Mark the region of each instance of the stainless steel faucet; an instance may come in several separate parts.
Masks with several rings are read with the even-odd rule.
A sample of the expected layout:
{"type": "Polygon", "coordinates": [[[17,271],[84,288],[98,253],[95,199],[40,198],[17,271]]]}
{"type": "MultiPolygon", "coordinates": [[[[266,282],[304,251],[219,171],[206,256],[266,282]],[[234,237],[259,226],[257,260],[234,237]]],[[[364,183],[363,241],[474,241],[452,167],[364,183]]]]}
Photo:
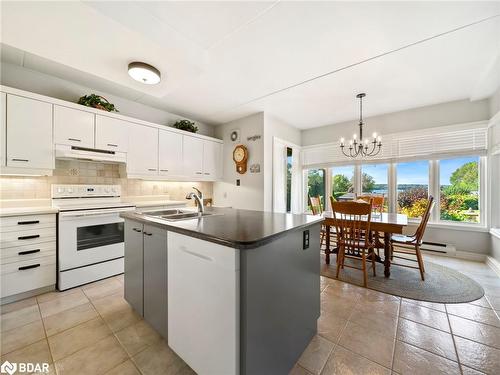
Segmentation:
{"type": "Polygon", "coordinates": [[[203,193],[198,189],[194,187],[193,188],[198,194],[191,192],[187,194],[186,199],[193,199],[193,197],[196,201],[198,206],[198,213],[201,214],[204,212],[203,197],[203,193]]]}

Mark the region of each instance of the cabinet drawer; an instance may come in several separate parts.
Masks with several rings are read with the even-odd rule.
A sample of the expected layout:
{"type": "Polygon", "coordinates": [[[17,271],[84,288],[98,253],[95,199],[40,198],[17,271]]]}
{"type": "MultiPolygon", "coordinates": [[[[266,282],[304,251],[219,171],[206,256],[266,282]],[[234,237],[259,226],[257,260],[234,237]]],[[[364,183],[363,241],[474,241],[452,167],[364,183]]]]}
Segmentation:
{"type": "Polygon", "coordinates": [[[22,231],[26,230],[42,228],[55,228],[56,224],[56,214],[50,214],[48,215],[32,215],[18,216],[6,217],[0,218],[0,232],[22,231]]]}
{"type": "Polygon", "coordinates": [[[0,266],[1,292],[1,298],[56,284],[56,256],[48,256],[29,261],[19,262],[0,266]]]}
{"type": "Polygon", "coordinates": [[[51,255],[55,256],[56,252],[56,241],[50,241],[52,242],[40,243],[31,245],[27,245],[16,247],[3,248],[0,254],[0,264],[4,264],[17,262],[30,260],[42,257],[51,255]]]}
{"type": "Polygon", "coordinates": [[[30,245],[47,242],[56,241],[56,227],[52,228],[47,228],[33,229],[22,231],[18,231],[8,232],[2,233],[1,240],[1,245],[2,249],[9,247],[16,247],[30,245]]]}

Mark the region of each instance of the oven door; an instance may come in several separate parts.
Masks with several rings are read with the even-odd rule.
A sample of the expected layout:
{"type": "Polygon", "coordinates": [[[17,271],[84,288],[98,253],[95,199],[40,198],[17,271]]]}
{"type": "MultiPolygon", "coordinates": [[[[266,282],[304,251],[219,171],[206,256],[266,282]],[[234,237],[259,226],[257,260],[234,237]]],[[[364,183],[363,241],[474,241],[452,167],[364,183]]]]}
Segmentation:
{"type": "Polygon", "coordinates": [[[133,208],[115,208],[98,210],[61,212],[59,215],[59,232],[58,236],[59,242],[59,270],[63,271],[119,258],[124,256],[124,220],[119,216],[121,212],[133,210],[133,208]]]}

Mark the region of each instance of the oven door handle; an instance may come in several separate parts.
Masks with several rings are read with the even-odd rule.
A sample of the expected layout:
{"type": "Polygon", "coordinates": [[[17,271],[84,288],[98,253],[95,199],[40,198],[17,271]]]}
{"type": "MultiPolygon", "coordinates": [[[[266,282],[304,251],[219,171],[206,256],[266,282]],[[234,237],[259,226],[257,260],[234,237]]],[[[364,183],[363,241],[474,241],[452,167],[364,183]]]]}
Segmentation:
{"type": "Polygon", "coordinates": [[[79,211],[69,212],[71,211],[65,212],[61,212],[58,214],[62,217],[78,217],[99,216],[104,216],[113,215],[118,213],[130,211],[134,211],[134,207],[131,207],[127,208],[104,210],[94,210],[87,212],[79,211]]]}

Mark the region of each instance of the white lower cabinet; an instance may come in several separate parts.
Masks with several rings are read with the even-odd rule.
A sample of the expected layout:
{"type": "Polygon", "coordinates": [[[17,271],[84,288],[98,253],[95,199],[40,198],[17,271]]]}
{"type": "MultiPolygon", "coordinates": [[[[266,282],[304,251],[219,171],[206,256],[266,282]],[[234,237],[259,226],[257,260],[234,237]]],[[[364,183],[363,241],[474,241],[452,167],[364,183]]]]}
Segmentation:
{"type": "Polygon", "coordinates": [[[239,250],[212,243],[169,231],[167,235],[168,255],[168,344],[194,371],[201,375],[207,374],[214,375],[230,375],[239,373],[239,281],[240,277],[239,262],[239,250]]]}
{"type": "Polygon", "coordinates": [[[38,289],[55,285],[56,281],[56,223],[55,214],[16,216],[1,218],[0,224],[1,242],[0,265],[0,297],[4,298],[38,289]]]}

